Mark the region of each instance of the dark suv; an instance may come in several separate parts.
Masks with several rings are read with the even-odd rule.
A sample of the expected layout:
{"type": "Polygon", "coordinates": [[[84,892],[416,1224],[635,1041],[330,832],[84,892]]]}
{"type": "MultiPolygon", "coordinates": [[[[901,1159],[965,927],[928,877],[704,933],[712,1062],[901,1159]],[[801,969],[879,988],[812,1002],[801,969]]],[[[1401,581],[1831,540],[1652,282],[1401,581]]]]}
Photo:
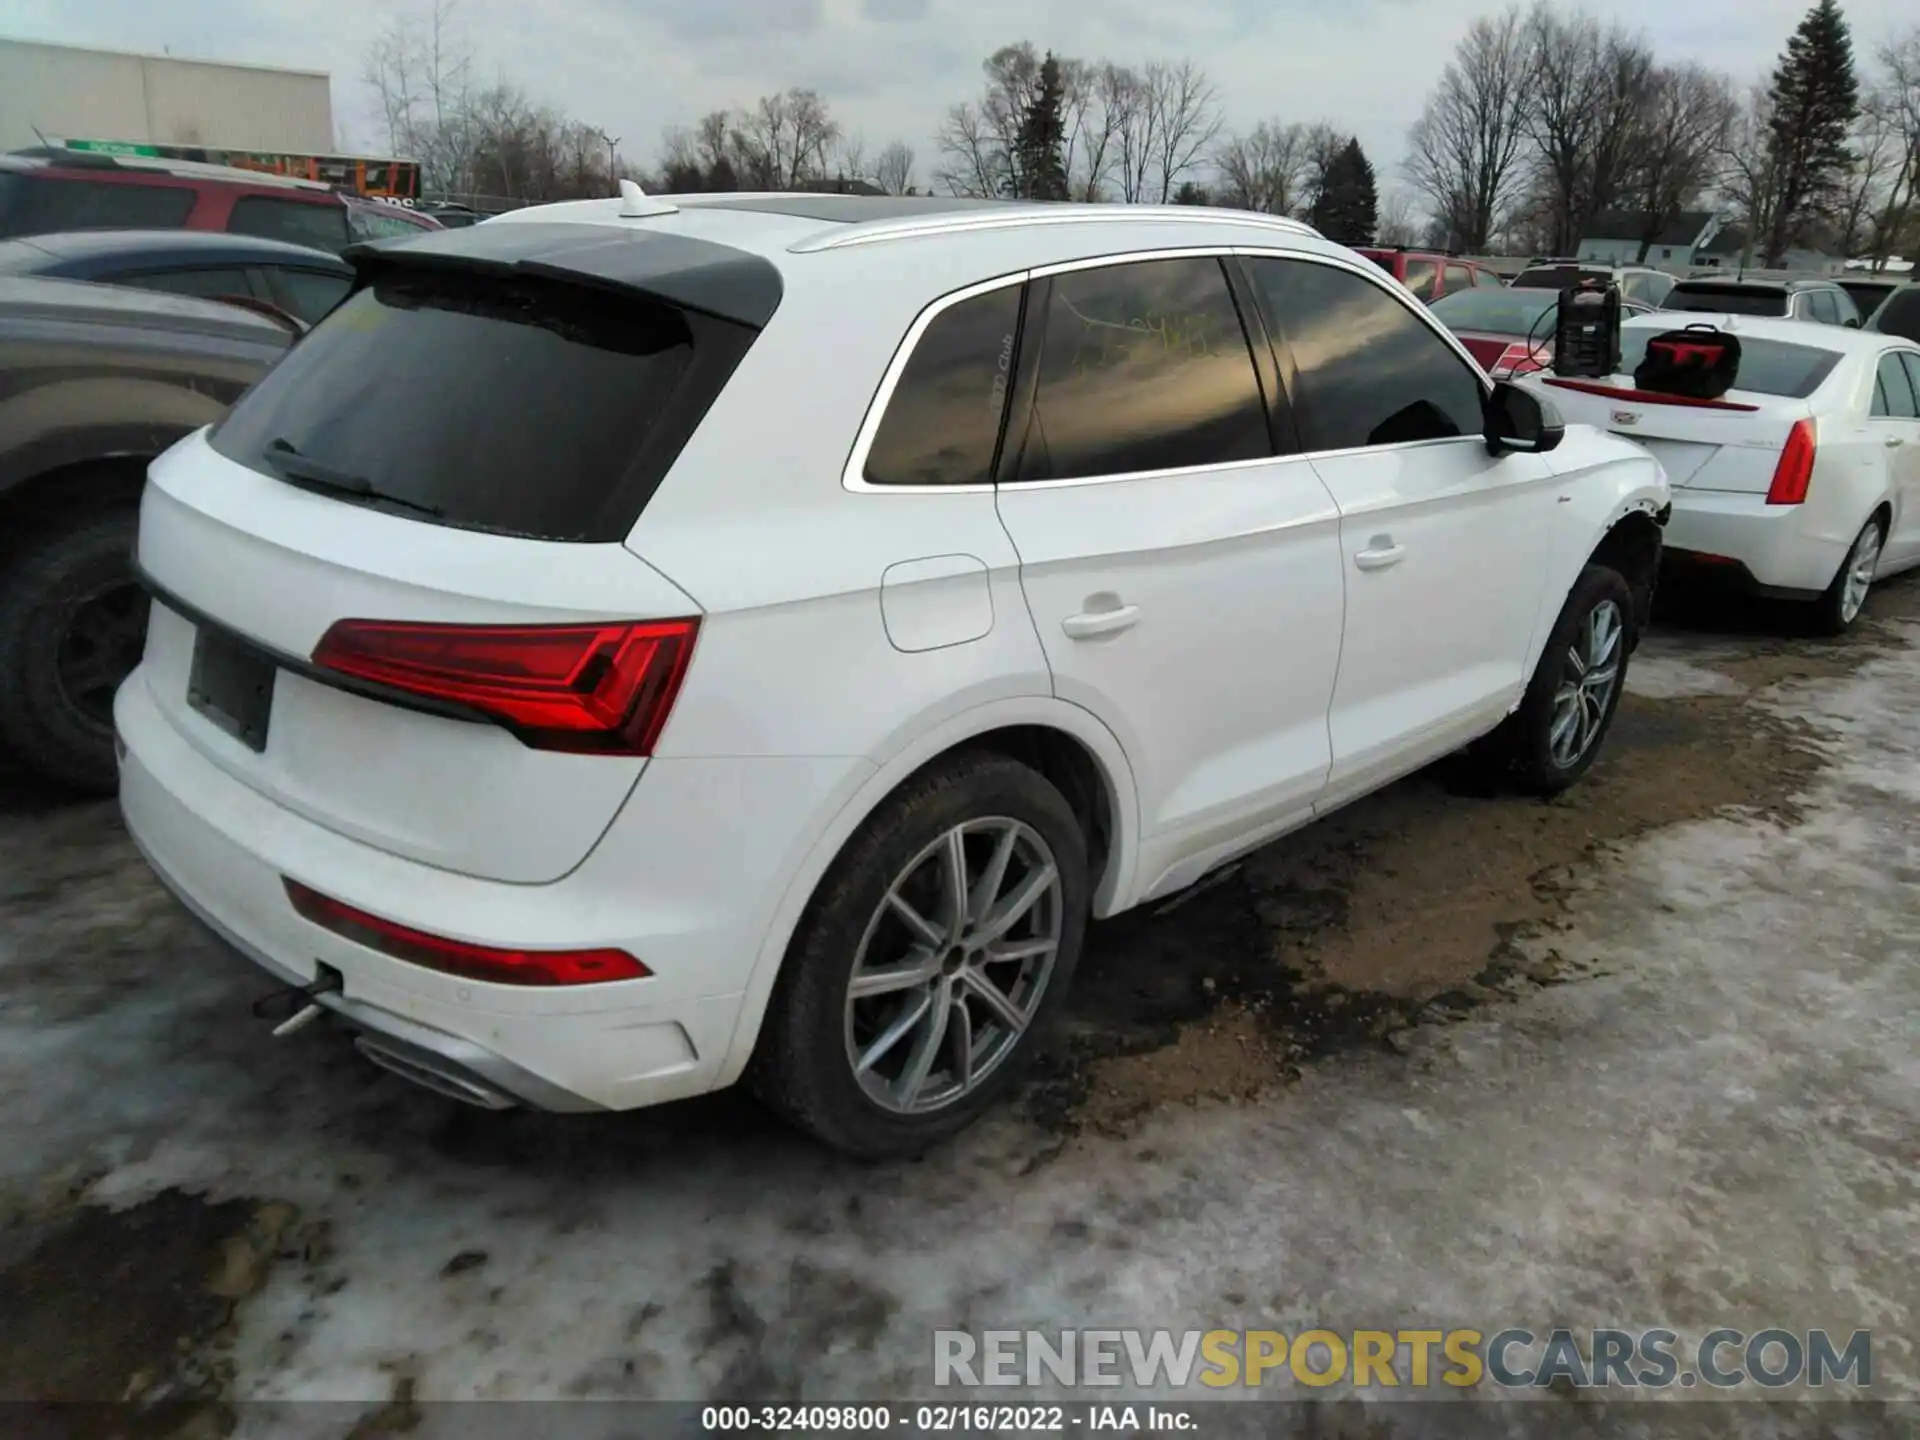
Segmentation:
{"type": "Polygon", "coordinates": [[[1640,309],[1660,309],[1675,284],[1675,276],[1655,268],[1643,266],[1615,266],[1576,259],[1547,258],[1533,260],[1512,282],[1514,287],[1565,290],[1587,279],[1611,280],[1619,285],[1623,302],[1640,309]]]}
{"type": "Polygon", "coordinates": [[[1417,299],[1429,303],[1445,295],[1476,287],[1498,287],[1503,283],[1497,273],[1482,265],[1446,253],[1391,247],[1361,247],[1355,252],[1372,261],[1403,284],[1417,299]]]}
{"type": "Polygon", "coordinates": [[[1862,319],[1854,301],[1840,285],[1832,280],[1791,278],[1695,277],[1677,283],[1660,308],[1673,311],[1758,316],[1801,320],[1859,328],[1862,319]]]}
{"type": "Polygon", "coordinates": [[[287,326],[233,305],[135,289],[66,280],[0,276],[0,749],[28,770],[83,791],[112,793],[116,779],[111,712],[113,695],[142,652],[148,605],[131,564],[138,503],[148,462],[180,438],[213,421],[284,353],[294,334],[287,326]]]}

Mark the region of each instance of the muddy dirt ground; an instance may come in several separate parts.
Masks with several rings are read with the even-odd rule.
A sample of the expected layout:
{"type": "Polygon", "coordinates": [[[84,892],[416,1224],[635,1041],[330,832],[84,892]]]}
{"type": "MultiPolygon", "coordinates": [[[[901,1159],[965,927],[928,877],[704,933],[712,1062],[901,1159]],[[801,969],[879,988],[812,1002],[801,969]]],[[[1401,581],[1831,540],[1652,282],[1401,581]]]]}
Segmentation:
{"type": "MultiPolygon", "coordinates": [[[[106,804],[70,804],[0,776],[0,1397],[172,1403],[102,1412],[100,1433],[249,1434],[245,1401],[332,1399],[360,1407],[324,1433],[388,1433],[417,1423],[416,1397],[902,1395],[924,1387],[928,1329],[938,1323],[1235,1323],[1230,1312],[1364,1310],[1559,1302],[1547,1261],[1441,1253],[1410,1266],[1400,1246],[1435,1220],[1430,1193],[1381,1211],[1382,1171],[1422,1145],[1400,1134],[1339,1154],[1337,1140],[1388,1128],[1381,1115],[1448,1112],[1468,1134],[1488,1080],[1473,1057],[1520,1045],[1528,1094],[1593,1083],[1606,1023],[1566,1018],[1624,992],[1696,1038],[1759,998],[1735,989],[1709,1014],[1686,1014],[1686,996],[1723,985],[1673,971],[1683,953],[1704,977],[1794,946],[1858,959],[1861,994],[1906,975],[1863,1012],[1914,1053],[1912,804],[1889,774],[1920,772],[1912,710],[1867,735],[1859,712],[1907,703],[1920,685],[1920,582],[1877,589],[1862,627],[1839,643],[1781,636],[1782,614],[1685,607],[1643,646],[1605,756],[1586,783],[1553,802],[1485,791],[1460,766],[1439,765],[1269,848],[1176,902],[1094,927],[1064,1030],[1015,1105],[954,1146],[910,1166],[853,1167],[816,1152],[734,1095],[627,1117],[492,1116],[461,1110],[370,1068],[324,1032],[271,1042],[245,1008],[270,986],[204,938],[148,877],[106,804]],[[1779,853],[1843,823],[1880,829],[1815,845],[1801,865],[1853,866],[1756,934],[1751,919],[1780,898],[1779,853]],[[1389,1253],[1339,1252],[1330,1237],[1361,1210],[1399,1236],[1389,1253]],[[1304,1227],[1278,1231],[1253,1209],[1277,1185],[1304,1227]]],[[[1911,1093],[1895,1105],[1875,1177],[1784,1217],[1786,1225],[1879,1224],[1916,1198],[1911,1093]]],[[[1645,1124],[1599,1114],[1593,1144],[1550,1161],[1604,1192],[1630,1183],[1595,1155],[1640,1143],[1645,1124]]],[[[1548,1165],[1543,1149],[1494,1154],[1478,1140],[1469,1159],[1434,1150],[1425,1167],[1548,1165]]],[[[1726,1128],[1696,1142],[1719,1187],[1752,1137],[1726,1128]]],[[[1673,1254],[1662,1311],[1712,1311],[1673,1254]]],[[[1783,1056],[1846,1049],[1812,1032],[1775,1039],[1783,1056]]],[[[1699,1212],[1689,1222],[1706,1243],[1746,1222],[1699,1212]]],[[[1804,1276],[1749,1299],[1779,1304],[1802,1295],[1804,1276]]],[[[1911,1234],[1879,1261],[1913,1275],[1911,1234]]],[[[1450,1214],[1488,1178],[1461,1173],[1450,1214]]],[[[1697,1055],[1666,1057],[1680,1078],[1697,1055]]]]}

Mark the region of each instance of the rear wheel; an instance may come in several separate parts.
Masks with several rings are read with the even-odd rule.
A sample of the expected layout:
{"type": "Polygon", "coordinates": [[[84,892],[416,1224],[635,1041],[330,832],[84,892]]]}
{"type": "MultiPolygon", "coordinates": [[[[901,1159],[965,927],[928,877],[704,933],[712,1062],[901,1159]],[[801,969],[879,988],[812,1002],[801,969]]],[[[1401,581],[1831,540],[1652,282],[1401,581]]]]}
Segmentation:
{"type": "Polygon", "coordinates": [[[1884,522],[1877,514],[1866,522],[1828,589],[1813,605],[1813,623],[1819,634],[1838,635],[1849,629],[1859,615],[1875,577],[1884,542],[1884,522]]]}
{"type": "Polygon", "coordinates": [[[1070,805],[1048,781],[1019,762],[991,753],[956,756],[919,776],[886,802],[831,868],[793,939],[756,1053],[752,1084],[769,1104],[837,1150],[867,1158],[916,1154],[961,1130],[1007,1093],[1038,1046],[1069,985],[1084,933],[1090,895],[1084,839],[1070,805]]]}
{"type": "Polygon", "coordinates": [[[1628,659],[1636,641],[1633,596],[1625,578],[1611,568],[1590,564],[1582,572],[1556,621],[1521,705],[1488,740],[1487,756],[1522,788],[1537,794],[1555,794],[1576,782],[1594,764],[1623,692],[1628,659]]]}
{"type": "Polygon", "coordinates": [[[31,771],[82,792],[106,795],[117,788],[111,705],[119,685],[138,662],[144,644],[148,603],[131,566],[136,517],[131,510],[114,510],[61,529],[42,532],[14,553],[0,584],[0,743],[31,771]]]}

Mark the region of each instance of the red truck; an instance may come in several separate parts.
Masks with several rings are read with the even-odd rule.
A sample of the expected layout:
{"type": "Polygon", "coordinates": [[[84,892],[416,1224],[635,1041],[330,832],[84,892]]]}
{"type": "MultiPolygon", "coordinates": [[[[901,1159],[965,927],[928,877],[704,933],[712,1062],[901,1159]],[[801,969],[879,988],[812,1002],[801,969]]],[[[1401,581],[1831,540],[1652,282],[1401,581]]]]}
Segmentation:
{"type": "Polygon", "coordinates": [[[1493,270],[1474,262],[1440,252],[1399,247],[1358,247],[1356,253],[1375,262],[1424,302],[1430,302],[1446,294],[1476,287],[1498,287],[1504,283],[1493,270]]]}

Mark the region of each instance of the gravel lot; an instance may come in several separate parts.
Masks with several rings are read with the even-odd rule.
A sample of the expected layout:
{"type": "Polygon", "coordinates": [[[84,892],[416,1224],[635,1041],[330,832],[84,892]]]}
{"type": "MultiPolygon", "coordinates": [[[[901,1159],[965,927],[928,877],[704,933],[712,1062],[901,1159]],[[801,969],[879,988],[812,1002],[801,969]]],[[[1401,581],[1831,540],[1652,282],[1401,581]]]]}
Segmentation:
{"type": "Polygon", "coordinates": [[[1642,648],[1609,750],[1587,784],[1553,804],[1479,793],[1442,765],[1270,849],[1168,910],[1096,927],[1065,1032],[1015,1107],[920,1163],[862,1168],[820,1154],[732,1095],[632,1116],[563,1118],[465,1111],[384,1075],[320,1027],[276,1042],[246,1008],[269,984],[203,936],[146,875],[108,805],[70,805],[0,780],[0,1397],[179,1398],[198,1406],[195,1434],[267,1433],[236,1400],[352,1400],[320,1433],[423,1431],[419,1402],[446,1397],[901,1397],[929,1393],[932,1328],[1051,1326],[1629,1325],[1872,1328],[1878,1394],[1919,1400],[1920,1090],[1920,582],[1875,593],[1863,628],[1842,643],[1778,638],[1767,615],[1730,632],[1724,615],[1666,626],[1642,648]]]}

